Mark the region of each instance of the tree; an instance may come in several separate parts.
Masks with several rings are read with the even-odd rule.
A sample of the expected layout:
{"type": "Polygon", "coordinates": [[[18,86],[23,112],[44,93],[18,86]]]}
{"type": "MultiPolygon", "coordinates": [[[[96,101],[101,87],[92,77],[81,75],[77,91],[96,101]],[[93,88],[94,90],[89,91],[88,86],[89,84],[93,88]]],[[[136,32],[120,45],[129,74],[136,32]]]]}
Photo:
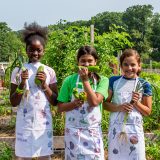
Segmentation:
{"type": "Polygon", "coordinates": [[[81,27],[82,26],[86,26],[84,27],[90,26],[89,21],[87,21],[81,20],[72,22],[68,22],[65,20],[60,19],[57,24],[53,25],[49,25],[48,27],[50,31],[58,30],[62,29],[60,30],[65,30],[66,28],[66,31],[69,27],[74,26],[81,27]]]}
{"type": "Polygon", "coordinates": [[[8,34],[11,30],[8,28],[6,23],[5,22],[1,22],[0,25],[0,61],[7,61],[9,57],[9,49],[8,38],[8,34]]]}
{"type": "Polygon", "coordinates": [[[16,52],[17,52],[23,48],[23,46],[20,40],[17,36],[15,32],[12,32],[10,28],[9,28],[5,22],[1,22],[0,25],[0,61],[8,61],[13,58],[14,58],[16,52]]]}
{"type": "Polygon", "coordinates": [[[151,30],[151,19],[153,15],[153,9],[152,5],[137,5],[127,8],[123,15],[123,17],[122,19],[127,28],[128,33],[131,35],[132,39],[132,40],[135,44],[135,48],[140,52],[147,52],[150,48],[150,42],[149,38],[151,30]]]}
{"type": "Polygon", "coordinates": [[[160,15],[159,13],[155,13],[157,14],[154,14],[152,21],[152,34],[150,38],[152,43],[152,50],[151,57],[154,59],[152,60],[159,61],[160,61],[160,15]]]}
{"type": "Polygon", "coordinates": [[[123,26],[122,17],[123,13],[117,12],[102,12],[104,13],[100,13],[95,16],[91,18],[90,23],[90,24],[94,24],[95,28],[99,30],[97,31],[101,34],[105,32],[109,32],[109,27],[114,24],[118,26],[123,26]]]}
{"type": "MultiPolygon", "coordinates": [[[[44,55],[43,62],[54,68],[54,71],[55,69],[58,80],[58,86],[61,86],[63,79],[67,76],[75,72],[77,68],[76,59],[77,51],[81,46],[86,45],[90,45],[90,28],[88,27],[82,27],[72,26],[65,30],[60,30],[62,29],[52,31],[49,36],[49,40],[47,45],[45,54],[44,55]]],[[[94,46],[96,49],[98,53],[99,57],[98,65],[99,65],[101,69],[100,73],[107,76],[111,73],[111,69],[109,67],[109,62],[116,62],[116,57],[115,59],[114,53],[118,51],[127,47],[131,47],[132,45],[129,41],[129,35],[120,27],[114,26],[110,28],[110,32],[99,35],[96,31],[94,32],[95,40],[94,46]],[[119,29],[123,30],[123,31],[119,32],[119,29]]]]}

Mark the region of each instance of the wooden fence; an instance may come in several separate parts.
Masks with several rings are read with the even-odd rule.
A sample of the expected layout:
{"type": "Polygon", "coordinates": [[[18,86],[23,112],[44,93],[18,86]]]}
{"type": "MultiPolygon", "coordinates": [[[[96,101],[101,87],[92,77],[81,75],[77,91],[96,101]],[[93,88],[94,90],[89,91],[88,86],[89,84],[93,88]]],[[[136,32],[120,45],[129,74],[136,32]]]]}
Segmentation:
{"type": "Polygon", "coordinates": [[[8,66],[10,64],[7,62],[0,62],[0,76],[4,76],[5,70],[8,66]]]}
{"type": "Polygon", "coordinates": [[[160,69],[142,69],[142,71],[150,73],[156,73],[160,74],[160,69]]]}

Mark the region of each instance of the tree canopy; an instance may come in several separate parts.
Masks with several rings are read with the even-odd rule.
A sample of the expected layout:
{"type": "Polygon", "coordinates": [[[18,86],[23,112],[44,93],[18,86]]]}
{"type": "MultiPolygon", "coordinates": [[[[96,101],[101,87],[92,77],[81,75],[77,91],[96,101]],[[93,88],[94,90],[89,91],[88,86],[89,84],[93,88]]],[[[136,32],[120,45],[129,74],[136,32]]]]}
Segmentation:
{"type": "Polygon", "coordinates": [[[23,46],[20,40],[17,36],[17,33],[12,31],[7,25],[5,22],[0,22],[0,61],[9,61],[11,59],[15,57],[15,53],[16,53],[20,50],[22,50],[23,46]]]}

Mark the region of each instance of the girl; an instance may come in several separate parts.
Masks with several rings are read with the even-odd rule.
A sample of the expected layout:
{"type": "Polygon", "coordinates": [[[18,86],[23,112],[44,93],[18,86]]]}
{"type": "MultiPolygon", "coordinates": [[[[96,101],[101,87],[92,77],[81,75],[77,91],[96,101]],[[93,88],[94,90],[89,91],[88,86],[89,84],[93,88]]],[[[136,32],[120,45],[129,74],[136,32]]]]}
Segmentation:
{"type": "Polygon", "coordinates": [[[110,78],[109,85],[109,95],[106,102],[104,104],[105,109],[111,112],[110,118],[110,122],[108,140],[109,144],[108,149],[108,160],[145,160],[145,150],[144,135],[143,128],[142,115],[147,116],[151,113],[152,101],[152,96],[151,85],[143,79],[138,77],[139,73],[140,73],[141,67],[140,57],[136,50],[130,49],[126,49],[123,53],[120,58],[120,62],[121,68],[123,72],[123,76],[114,76],[110,78]]]}
{"type": "Polygon", "coordinates": [[[65,138],[65,159],[68,160],[104,160],[104,153],[102,137],[101,128],[101,104],[103,100],[108,96],[104,87],[108,87],[108,78],[101,76],[99,76],[95,73],[88,71],[88,66],[95,66],[97,62],[98,57],[95,49],[89,46],[84,46],[79,49],[77,57],[78,66],[84,66],[76,73],[67,77],[64,81],[59,94],[58,99],[59,103],[58,104],[58,108],[60,112],[66,111],[66,115],[65,138]],[[83,91],[87,94],[87,100],[83,101],[74,97],[73,93],[76,87],[79,93],[83,91]]]}
{"type": "Polygon", "coordinates": [[[11,80],[11,84],[10,101],[13,106],[18,106],[17,116],[16,121],[16,134],[15,153],[18,160],[30,160],[34,157],[39,157],[39,160],[48,160],[53,151],[52,144],[52,118],[50,110],[50,104],[56,105],[57,92],[56,77],[54,70],[49,67],[45,65],[40,63],[40,60],[44,53],[45,44],[47,39],[47,28],[44,28],[35,23],[25,26],[25,30],[23,30],[23,38],[26,45],[26,53],[30,61],[22,66],[25,67],[25,71],[19,68],[15,68],[12,73],[11,80]],[[40,66],[45,69],[37,73],[37,70],[40,66]],[[38,82],[39,80],[39,86],[35,82],[35,77],[38,82]],[[17,76],[20,75],[20,77],[17,76]]]}

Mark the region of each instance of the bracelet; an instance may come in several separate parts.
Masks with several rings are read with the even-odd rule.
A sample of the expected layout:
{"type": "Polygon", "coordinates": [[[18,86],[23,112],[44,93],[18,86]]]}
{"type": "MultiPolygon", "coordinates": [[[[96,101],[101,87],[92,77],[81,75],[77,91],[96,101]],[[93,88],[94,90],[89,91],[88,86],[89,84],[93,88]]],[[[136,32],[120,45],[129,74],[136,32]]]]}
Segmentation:
{"type": "Polygon", "coordinates": [[[24,90],[20,89],[19,86],[16,88],[16,93],[19,94],[23,94],[24,92],[24,90]]]}

